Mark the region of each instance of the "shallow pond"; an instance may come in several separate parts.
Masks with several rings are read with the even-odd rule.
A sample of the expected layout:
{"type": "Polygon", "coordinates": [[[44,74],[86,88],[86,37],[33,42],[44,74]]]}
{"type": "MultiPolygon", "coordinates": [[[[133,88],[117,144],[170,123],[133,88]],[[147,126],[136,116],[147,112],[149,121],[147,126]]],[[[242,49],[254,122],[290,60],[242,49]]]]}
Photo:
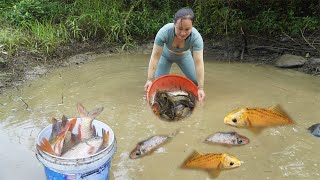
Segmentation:
{"type": "MultiPolygon", "coordinates": [[[[17,89],[8,91],[0,96],[0,137],[1,149],[0,162],[1,168],[0,179],[20,179],[24,177],[28,179],[45,179],[44,169],[35,156],[35,139],[41,129],[50,124],[52,115],[59,118],[64,114],[69,117],[78,116],[76,103],[81,101],[87,109],[104,106],[104,111],[96,118],[108,124],[115,132],[118,143],[118,149],[112,161],[110,179],[120,180],[135,179],[157,179],[177,180],[210,179],[208,172],[200,170],[179,169],[180,164],[195,150],[205,153],[212,152],[223,152],[231,154],[240,159],[243,163],[240,168],[224,171],[219,174],[219,179],[315,179],[320,179],[320,139],[313,136],[307,131],[308,127],[320,121],[320,78],[289,70],[278,69],[270,66],[246,64],[212,62],[208,56],[205,62],[205,85],[206,99],[204,103],[198,105],[190,117],[178,122],[166,122],[161,120],[154,115],[146,102],[145,95],[143,88],[145,82],[149,55],[98,55],[94,60],[87,63],[58,69],[17,89]],[[279,103],[297,124],[293,125],[264,129],[261,133],[257,134],[245,129],[240,129],[225,125],[222,120],[230,111],[238,107],[268,107],[279,103]],[[169,134],[180,128],[180,132],[176,137],[152,154],[141,159],[131,160],[128,156],[137,143],[153,135],[169,134]],[[217,145],[211,145],[200,142],[209,135],[219,131],[235,131],[250,138],[250,143],[240,147],[228,147],[217,145]]],[[[173,66],[172,73],[181,73],[177,67],[173,66]]]]}

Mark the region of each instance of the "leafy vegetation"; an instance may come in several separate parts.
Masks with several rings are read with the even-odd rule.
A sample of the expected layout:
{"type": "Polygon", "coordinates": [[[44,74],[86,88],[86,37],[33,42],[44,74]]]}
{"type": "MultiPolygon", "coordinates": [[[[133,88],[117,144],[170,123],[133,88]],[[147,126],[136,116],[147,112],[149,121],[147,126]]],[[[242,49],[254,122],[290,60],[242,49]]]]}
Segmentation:
{"type": "Polygon", "coordinates": [[[293,0],[268,0],[270,1],[258,0],[254,1],[246,0],[227,1],[223,0],[209,0],[205,1],[199,0],[172,1],[168,0],[110,0],[106,1],[96,0],[5,0],[0,5],[0,45],[4,51],[13,54],[20,48],[25,48],[35,52],[44,53],[49,55],[53,53],[57,47],[76,42],[83,43],[90,41],[122,45],[123,48],[131,46],[140,41],[151,40],[159,29],[165,24],[173,21],[173,17],[175,12],[182,7],[191,7],[194,11],[196,16],[195,25],[204,37],[210,37],[216,35],[226,35],[241,34],[240,29],[244,29],[246,33],[251,34],[275,35],[285,33],[293,36],[298,35],[302,32],[311,32],[317,30],[320,24],[320,0],[303,1],[293,0]]]}

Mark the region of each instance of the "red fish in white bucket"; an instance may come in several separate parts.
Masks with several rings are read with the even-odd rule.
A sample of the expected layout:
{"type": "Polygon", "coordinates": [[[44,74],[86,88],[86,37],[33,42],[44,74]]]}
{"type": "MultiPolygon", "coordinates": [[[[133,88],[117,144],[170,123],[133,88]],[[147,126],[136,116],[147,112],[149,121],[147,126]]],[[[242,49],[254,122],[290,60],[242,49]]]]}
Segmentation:
{"type": "Polygon", "coordinates": [[[43,138],[41,144],[39,145],[37,145],[39,149],[45,152],[47,152],[53,155],[60,156],[62,153],[63,147],[67,133],[74,128],[76,121],[76,119],[75,118],[70,121],[64,122],[65,121],[61,122],[57,121],[53,116],[52,121],[53,121],[52,128],[52,133],[51,133],[49,141],[45,138],[43,138]]]}
{"type": "Polygon", "coordinates": [[[93,110],[89,112],[86,109],[81,103],[77,103],[77,108],[79,113],[82,120],[82,121],[78,128],[80,132],[79,135],[79,139],[82,140],[89,139],[94,135],[92,127],[92,121],[103,111],[104,107],[100,107],[93,110]]]}
{"type": "Polygon", "coordinates": [[[61,156],[61,157],[68,158],[82,158],[87,157],[96,153],[100,150],[108,146],[109,140],[109,131],[107,132],[106,133],[104,129],[102,129],[102,137],[96,135],[96,136],[89,139],[83,141],[77,144],[77,145],[73,147],[61,156]]]}

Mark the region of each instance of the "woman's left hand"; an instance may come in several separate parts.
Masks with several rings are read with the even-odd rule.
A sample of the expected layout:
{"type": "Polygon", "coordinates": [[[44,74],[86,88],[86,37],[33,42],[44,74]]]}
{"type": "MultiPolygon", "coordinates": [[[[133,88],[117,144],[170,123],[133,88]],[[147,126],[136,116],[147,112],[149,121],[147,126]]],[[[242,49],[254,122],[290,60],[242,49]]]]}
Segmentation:
{"type": "Polygon", "coordinates": [[[203,101],[205,97],[205,93],[203,89],[199,89],[198,92],[198,98],[199,102],[202,102],[203,101]]]}

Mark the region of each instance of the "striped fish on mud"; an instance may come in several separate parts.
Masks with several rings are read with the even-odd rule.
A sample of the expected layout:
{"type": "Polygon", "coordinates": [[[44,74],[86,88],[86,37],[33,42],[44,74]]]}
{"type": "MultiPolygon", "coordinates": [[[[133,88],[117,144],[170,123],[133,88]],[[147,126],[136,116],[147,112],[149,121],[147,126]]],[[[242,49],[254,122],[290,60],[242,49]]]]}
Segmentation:
{"type": "Polygon", "coordinates": [[[56,119],[53,116],[52,119],[52,132],[49,139],[43,138],[39,146],[37,143],[37,147],[41,150],[45,152],[49,153],[56,156],[60,156],[61,155],[63,151],[63,147],[65,143],[66,136],[71,132],[74,127],[76,123],[76,119],[75,118],[69,121],[62,118],[62,121],[60,122],[56,119]]]}
{"type": "Polygon", "coordinates": [[[62,154],[61,158],[62,157],[67,158],[83,158],[88,157],[96,153],[100,150],[101,150],[105,147],[108,146],[109,140],[109,131],[107,132],[106,133],[104,129],[102,129],[102,137],[101,137],[97,135],[89,139],[87,139],[79,143],[67,151],[66,153],[62,154]]]}
{"type": "Polygon", "coordinates": [[[294,121],[283,111],[279,105],[278,105],[267,108],[239,108],[234,110],[230,113],[224,118],[224,123],[233,126],[237,127],[241,127],[253,129],[258,128],[262,128],[274,126],[279,126],[283,125],[294,124],[294,121]]]}
{"type": "Polygon", "coordinates": [[[235,132],[218,132],[216,133],[215,133],[206,138],[203,142],[210,144],[219,144],[226,145],[230,146],[235,145],[235,146],[248,144],[249,143],[249,139],[246,137],[235,132]]]}
{"type": "Polygon", "coordinates": [[[131,159],[135,159],[143,157],[149,154],[150,154],[157,149],[162,145],[166,143],[174,137],[179,133],[179,130],[177,130],[177,131],[169,135],[159,135],[153,136],[149,138],[138,143],[134,149],[131,152],[129,156],[131,159]]]}
{"type": "Polygon", "coordinates": [[[232,155],[225,153],[202,153],[195,151],[184,161],[184,162],[181,167],[182,168],[188,168],[201,169],[209,171],[210,175],[214,176],[218,176],[221,170],[235,168],[241,166],[241,161],[232,155]]]}
{"type": "Polygon", "coordinates": [[[90,112],[86,110],[86,109],[81,103],[77,103],[77,109],[80,115],[81,120],[81,124],[78,127],[79,132],[80,132],[78,135],[80,140],[83,140],[90,139],[94,134],[92,127],[92,121],[102,112],[104,108],[102,107],[96,108],[90,112]]]}

